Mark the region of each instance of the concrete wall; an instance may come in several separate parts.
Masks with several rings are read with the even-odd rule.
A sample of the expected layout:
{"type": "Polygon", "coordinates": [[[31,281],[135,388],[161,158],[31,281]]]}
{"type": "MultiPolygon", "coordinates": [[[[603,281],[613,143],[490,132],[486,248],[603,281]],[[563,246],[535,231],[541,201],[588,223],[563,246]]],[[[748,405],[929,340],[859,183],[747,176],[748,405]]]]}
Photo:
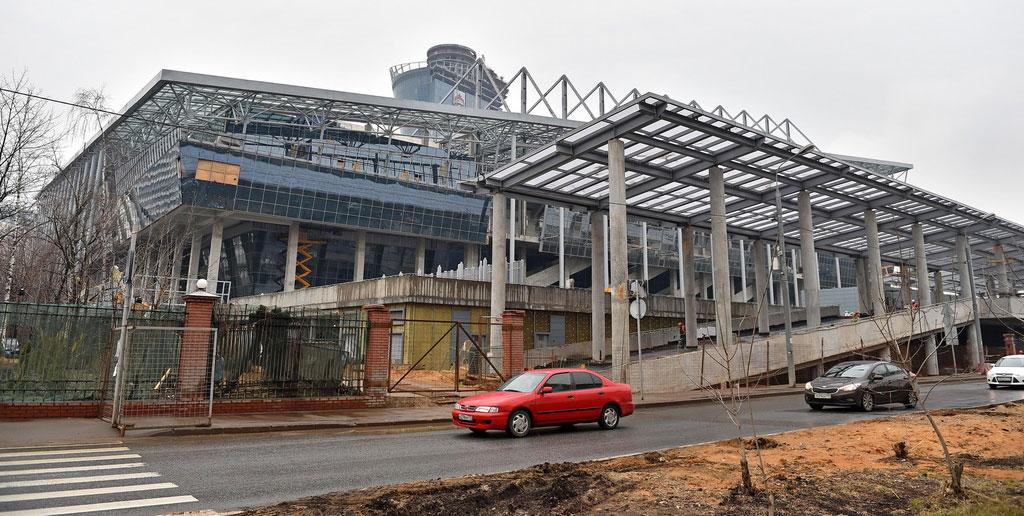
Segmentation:
{"type": "MultiPolygon", "coordinates": [[[[644,361],[645,392],[671,392],[695,389],[700,386],[769,373],[782,373],[786,368],[785,342],[780,335],[765,339],[757,338],[726,349],[719,346],[706,346],[704,352],[696,351],[644,361]]],[[[813,363],[821,359],[863,350],[876,351],[893,339],[903,342],[911,335],[917,337],[943,330],[943,304],[922,307],[912,320],[910,310],[854,321],[850,320],[831,326],[810,330],[800,330],[793,333],[794,358],[797,365],[813,363]]],[[[970,301],[949,302],[955,325],[963,325],[974,319],[970,301]]],[[[636,389],[639,385],[639,365],[634,362],[627,366],[625,378],[636,389]]],[[[1024,313],[1024,301],[1006,300],[1020,310],[1014,313],[1024,313]]]]}
{"type": "MultiPolygon", "coordinates": [[[[410,303],[475,307],[490,307],[490,284],[486,282],[409,275],[376,279],[253,296],[234,298],[232,304],[286,307],[299,306],[321,308],[355,308],[369,304],[382,304],[389,305],[410,303]]],[[[567,289],[511,284],[507,286],[507,309],[560,312],[591,313],[590,289],[567,289]]],[[[683,298],[667,296],[651,296],[648,300],[648,317],[678,317],[683,313],[683,298]]],[[[757,307],[749,303],[733,303],[733,313],[737,329],[753,327],[757,307]]],[[[714,301],[697,299],[697,315],[700,320],[714,320],[714,301]]],[[[774,324],[781,324],[781,306],[768,306],[774,324]]],[[[838,315],[838,307],[822,306],[822,317],[838,315]]],[[[794,312],[794,320],[802,320],[804,311],[798,308],[794,312]]],[[[610,314],[610,301],[605,304],[610,314]]]]}

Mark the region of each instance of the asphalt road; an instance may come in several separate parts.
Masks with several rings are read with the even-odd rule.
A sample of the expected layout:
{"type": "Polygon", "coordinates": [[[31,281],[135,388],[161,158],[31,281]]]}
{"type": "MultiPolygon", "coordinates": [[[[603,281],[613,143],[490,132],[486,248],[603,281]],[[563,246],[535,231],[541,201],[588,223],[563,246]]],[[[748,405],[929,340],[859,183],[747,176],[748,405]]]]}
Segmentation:
{"type": "MultiPolygon", "coordinates": [[[[350,430],[213,436],[144,438],[126,440],[125,446],[140,456],[147,469],[161,473],[159,481],[176,483],[175,495],[192,495],[199,501],[173,506],[174,511],[205,509],[233,509],[267,504],[329,492],[415,480],[504,471],[549,462],[579,461],[718,440],[737,435],[720,406],[708,403],[642,409],[624,420],[616,431],[601,431],[594,425],[582,425],[573,430],[543,429],[524,439],[511,439],[498,432],[482,438],[454,428],[412,432],[358,433],[350,430]]],[[[840,408],[811,413],[800,396],[789,395],[752,400],[758,434],[764,434],[907,413],[901,406],[864,413],[840,408]]],[[[937,386],[928,403],[929,408],[964,407],[1024,399],[1024,390],[990,390],[981,382],[937,386]]],[[[0,511],[32,508],[30,501],[1,504],[0,511]]],[[[141,514],[159,513],[159,507],[132,511],[141,514]]],[[[53,489],[53,487],[23,488],[18,493],[53,489]]],[[[71,499],[68,503],[88,503],[71,499]]]]}

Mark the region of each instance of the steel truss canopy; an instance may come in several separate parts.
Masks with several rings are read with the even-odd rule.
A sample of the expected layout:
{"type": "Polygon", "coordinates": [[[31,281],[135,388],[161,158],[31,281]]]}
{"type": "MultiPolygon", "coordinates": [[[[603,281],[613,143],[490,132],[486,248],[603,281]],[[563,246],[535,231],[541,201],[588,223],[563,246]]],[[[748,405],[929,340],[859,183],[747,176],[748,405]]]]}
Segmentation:
{"type": "Polygon", "coordinates": [[[474,155],[482,164],[508,162],[511,148],[516,145],[519,154],[548,142],[564,132],[579,126],[580,122],[534,115],[463,107],[322,89],[169,70],[162,70],[121,110],[121,114],[87,145],[64,169],[65,173],[83,169],[87,161],[103,147],[105,151],[105,167],[116,172],[153,148],[163,137],[178,129],[184,137],[225,133],[227,124],[243,125],[254,122],[316,131],[342,123],[363,124],[370,133],[386,136],[401,134],[401,130],[415,130],[417,136],[426,138],[455,151],[474,155]]]}
{"type": "MultiPolygon", "coordinates": [[[[797,196],[806,190],[811,198],[816,248],[855,257],[866,254],[864,210],[876,210],[883,262],[913,263],[912,223],[921,222],[930,268],[957,271],[956,236],[967,234],[976,260],[976,274],[982,274],[992,266],[992,244],[1001,243],[1009,256],[1022,250],[1023,226],[871,170],[871,164],[898,168],[910,165],[836,155],[774,135],[772,129],[750,126],[703,109],[694,103],[682,103],[650,92],[483,177],[476,187],[551,204],[594,210],[608,208],[608,141],[616,137],[624,142],[627,210],[630,216],[668,224],[710,228],[709,168],[715,165],[724,169],[727,219],[730,235],[774,241],[776,233],[775,180],[779,180],[787,239],[796,244],[799,238],[797,196]]],[[[1020,264],[1010,262],[1011,275],[1020,264]]]]}

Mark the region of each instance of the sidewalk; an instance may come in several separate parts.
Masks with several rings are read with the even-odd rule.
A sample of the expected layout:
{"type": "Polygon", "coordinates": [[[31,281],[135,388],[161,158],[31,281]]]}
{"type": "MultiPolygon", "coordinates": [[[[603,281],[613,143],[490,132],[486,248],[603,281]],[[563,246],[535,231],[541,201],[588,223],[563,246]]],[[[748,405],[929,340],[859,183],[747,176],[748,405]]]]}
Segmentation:
{"type": "MultiPolygon", "coordinates": [[[[288,412],[215,416],[211,426],[129,431],[128,437],[203,435],[233,434],[334,429],[353,429],[383,427],[402,429],[447,423],[451,417],[451,406],[446,404],[426,407],[386,408],[307,412],[288,412]]],[[[76,442],[119,442],[117,432],[106,423],[96,419],[37,419],[26,421],[0,421],[0,447],[58,444],[76,442]]],[[[633,394],[638,410],[654,407],[703,403],[715,399],[715,391],[696,390],[676,393],[659,393],[645,394],[642,401],[639,394],[633,394]]],[[[803,392],[802,384],[796,387],[780,386],[752,387],[748,392],[741,388],[740,392],[752,398],[757,398],[798,394],[803,392]]],[[[948,378],[943,376],[919,378],[919,383],[925,385],[937,383],[948,378]]],[[[956,380],[975,382],[983,381],[985,377],[979,375],[956,380]]],[[[722,395],[729,396],[729,391],[721,391],[722,395]]]]}

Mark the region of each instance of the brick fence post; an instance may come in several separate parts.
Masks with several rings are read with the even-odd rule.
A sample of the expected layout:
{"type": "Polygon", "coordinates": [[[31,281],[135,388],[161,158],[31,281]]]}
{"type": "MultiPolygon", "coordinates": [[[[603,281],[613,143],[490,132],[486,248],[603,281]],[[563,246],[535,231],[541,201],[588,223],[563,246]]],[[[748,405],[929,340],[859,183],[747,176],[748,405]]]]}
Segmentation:
{"type": "Polygon", "coordinates": [[[383,400],[389,385],[391,332],[392,328],[390,313],[384,305],[365,305],[362,309],[366,311],[369,326],[364,368],[364,395],[383,400]]]}
{"type": "Polygon", "coordinates": [[[507,310],[502,313],[502,335],[504,350],[502,358],[502,369],[506,379],[519,373],[524,370],[524,338],[523,334],[524,322],[524,311],[507,310]]]}
{"type": "Polygon", "coordinates": [[[206,380],[211,366],[208,360],[211,342],[213,309],[219,296],[200,290],[182,296],[185,303],[185,318],[184,327],[190,329],[183,332],[179,356],[178,375],[179,399],[184,400],[201,400],[208,396],[209,385],[206,380]],[[208,331],[197,331],[203,329],[208,331]]]}

